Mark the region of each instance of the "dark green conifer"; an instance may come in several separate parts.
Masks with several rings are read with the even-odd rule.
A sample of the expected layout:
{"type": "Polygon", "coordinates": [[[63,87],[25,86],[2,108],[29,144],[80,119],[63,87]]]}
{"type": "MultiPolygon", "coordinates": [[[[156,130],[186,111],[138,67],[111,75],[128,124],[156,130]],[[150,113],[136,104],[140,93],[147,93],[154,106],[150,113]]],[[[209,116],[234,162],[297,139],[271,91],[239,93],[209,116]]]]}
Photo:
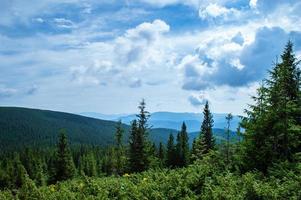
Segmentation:
{"type": "Polygon", "coordinates": [[[64,130],[61,130],[59,136],[59,140],[57,146],[56,158],[55,163],[55,180],[58,181],[66,180],[74,177],[75,173],[75,167],[70,150],[68,144],[66,133],[64,130]]]}

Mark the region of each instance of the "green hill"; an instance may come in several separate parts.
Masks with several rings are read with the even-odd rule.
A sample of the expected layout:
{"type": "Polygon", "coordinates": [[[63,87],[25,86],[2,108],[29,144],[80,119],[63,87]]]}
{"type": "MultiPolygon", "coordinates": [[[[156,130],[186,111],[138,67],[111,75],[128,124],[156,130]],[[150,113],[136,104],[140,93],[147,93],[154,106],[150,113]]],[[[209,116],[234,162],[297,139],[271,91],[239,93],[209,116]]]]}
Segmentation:
{"type": "MultiPolygon", "coordinates": [[[[71,144],[109,145],[114,143],[114,137],[116,122],[91,118],[68,113],[26,108],[6,107],[0,107],[0,149],[4,150],[17,149],[21,149],[25,146],[38,147],[48,147],[56,144],[58,132],[62,129],[66,130],[71,144]]],[[[162,128],[155,128],[150,131],[149,138],[156,143],[162,142],[166,143],[170,133],[177,134],[177,130],[162,128]]],[[[223,137],[224,133],[223,129],[213,129],[219,141],[223,137]]],[[[124,137],[126,141],[127,137],[128,139],[130,127],[124,124],[125,133],[124,137]]],[[[189,134],[190,142],[198,135],[197,131],[189,134]]]]}
{"type": "MultiPolygon", "coordinates": [[[[0,149],[19,148],[23,146],[47,146],[54,145],[57,140],[57,136],[60,129],[66,129],[69,139],[72,144],[86,144],[105,145],[113,143],[114,139],[114,134],[116,122],[95,119],[67,113],[25,108],[4,107],[0,107],[0,149]]],[[[130,126],[124,125],[126,132],[125,138],[126,137],[130,126]]]]}

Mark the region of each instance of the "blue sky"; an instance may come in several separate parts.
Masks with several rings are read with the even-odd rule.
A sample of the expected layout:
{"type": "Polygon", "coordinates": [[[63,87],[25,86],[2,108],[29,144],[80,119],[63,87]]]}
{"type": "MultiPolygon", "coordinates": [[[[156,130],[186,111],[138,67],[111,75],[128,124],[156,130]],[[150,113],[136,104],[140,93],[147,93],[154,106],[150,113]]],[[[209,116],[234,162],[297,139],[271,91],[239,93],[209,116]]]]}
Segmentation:
{"type": "Polygon", "coordinates": [[[77,113],[91,111],[105,113],[134,113],[140,99],[145,98],[150,111],[200,112],[205,101],[209,99],[213,112],[220,113],[232,112],[240,115],[251,101],[250,96],[255,94],[256,89],[289,39],[293,41],[297,57],[301,59],[301,2],[296,0],[177,0],[19,0],[1,0],[0,13],[0,106],[20,106],[56,110],[77,113]]]}

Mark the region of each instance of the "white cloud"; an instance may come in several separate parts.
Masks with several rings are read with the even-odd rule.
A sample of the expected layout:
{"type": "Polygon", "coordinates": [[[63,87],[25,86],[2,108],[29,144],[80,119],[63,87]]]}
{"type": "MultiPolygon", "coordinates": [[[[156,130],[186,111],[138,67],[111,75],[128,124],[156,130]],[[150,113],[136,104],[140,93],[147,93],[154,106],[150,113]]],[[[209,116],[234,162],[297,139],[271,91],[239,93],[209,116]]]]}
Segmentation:
{"type": "Polygon", "coordinates": [[[151,5],[158,7],[162,7],[170,5],[181,4],[197,8],[201,3],[202,0],[138,0],[138,1],[150,4],[151,5]]]}
{"type": "Polygon", "coordinates": [[[208,101],[209,101],[205,96],[204,94],[200,94],[196,95],[197,94],[193,94],[189,96],[188,99],[188,100],[192,106],[198,107],[203,105],[208,101]]]}
{"type": "Polygon", "coordinates": [[[250,0],[249,4],[252,9],[253,7],[253,9],[257,7],[257,1],[259,0],[250,0]]]}
{"type": "MultiPolygon", "coordinates": [[[[173,62],[169,60],[173,58],[168,56],[167,57],[166,46],[162,41],[164,40],[164,34],[169,31],[169,26],[163,20],[155,20],[152,22],[145,22],[140,24],[134,28],[126,30],[124,34],[114,39],[93,47],[96,43],[86,45],[84,49],[89,50],[89,52],[94,49],[95,50],[94,54],[95,54],[93,61],[91,61],[91,54],[86,59],[86,63],[71,68],[72,80],[80,84],[97,85],[104,83],[127,85],[130,87],[140,87],[142,84],[140,77],[146,78],[148,76],[152,73],[157,72],[163,66],[169,65],[173,62]],[[135,78],[128,78],[130,77],[137,77],[135,78]],[[100,47],[102,50],[100,53],[100,47]]],[[[158,82],[155,78],[148,81],[158,82]]]]}
{"type": "Polygon", "coordinates": [[[56,18],[53,20],[56,26],[60,28],[67,28],[65,29],[75,28],[76,26],[72,21],[64,18],[56,18]]]}
{"type": "Polygon", "coordinates": [[[18,90],[16,89],[7,87],[3,85],[0,85],[0,98],[7,98],[17,94],[18,92],[18,90]]]}
{"type": "Polygon", "coordinates": [[[204,7],[205,6],[201,6],[199,10],[199,15],[201,19],[213,18],[222,17],[225,19],[223,20],[227,20],[227,18],[236,18],[240,15],[240,11],[236,9],[232,8],[227,8],[223,6],[216,3],[210,3],[210,4],[204,7]]]}

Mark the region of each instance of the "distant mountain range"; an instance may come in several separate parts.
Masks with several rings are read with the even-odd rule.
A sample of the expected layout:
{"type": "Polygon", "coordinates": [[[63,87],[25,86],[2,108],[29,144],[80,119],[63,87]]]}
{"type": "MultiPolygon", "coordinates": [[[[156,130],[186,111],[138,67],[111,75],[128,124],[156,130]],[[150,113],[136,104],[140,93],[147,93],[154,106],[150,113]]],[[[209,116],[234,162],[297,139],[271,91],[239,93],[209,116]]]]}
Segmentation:
{"type": "MultiPolygon", "coordinates": [[[[57,137],[60,129],[64,129],[67,131],[68,139],[72,145],[81,144],[101,145],[102,146],[114,144],[114,137],[116,124],[116,120],[120,119],[127,124],[123,124],[124,134],[124,142],[128,142],[130,126],[128,125],[135,115],[123,116],[118,116],[118,118],[113,121],[97,119],[68,113],[34,109],[10,107],[0,107],[0,152],[3,151],[17,150],[26,147],[40,147],[47,148],[55,145],[57,141],[57,137]]],[[[157,144],[160,142],[166,143],[171,132],[175,137],[183,120],[182,116],[187,116],[184,120],[188,125],[192,125],[191,121],[195,121],[195,131],[190,131],[189,136],[190,144],[199,133],[200,122],[197,120],[198,113],[194,117],[188,113],[173,113],[161,112],[159,113],[154,113],[150,121],[153,127],[150,131],[149,136],[150,139],[157,144]],[[171,128],[159,127],[157,126],[167,126],[171,128]]],[[[220,129],[214,128],[213,131],[218,142],[225,139],[225,134],[224,129],[220,129]]],[[[235,133],[231,131],[231,138],[236,138],[235,133]]],[[[111,116],[114,118],[117,116],[111,116]]]]}
{"type": "MultiPolygon", "coordinates": [[[[183,121],[186,123],[188,131],[191,132],[196,132],[200,130],[201,123],[203,119],[203,113],[185,113],[163,112],[153,112],[149,120],[149,124],[154,128],[163,128],[170,129],[179,130],[183,121]]],[[[136,118],[135,114],[128,115],[124,114],[116,115],[108,115],[97,113],[89,112],[84,113],[80,113],[81,115],[94,118],[100,119],[117,121],[120,120],[124,123],[128,125],[130,124],[132,120],[136,118]]],[[[213,113],[214,123],[214,129],[224,129],[226,126],[226,122],[225,118],[227,114],[221,114],[213,113]]],[[[236,130],[237,126],[241,119],[237,116],[234,116],[231,122],[231,130],[236,130]]]]}

